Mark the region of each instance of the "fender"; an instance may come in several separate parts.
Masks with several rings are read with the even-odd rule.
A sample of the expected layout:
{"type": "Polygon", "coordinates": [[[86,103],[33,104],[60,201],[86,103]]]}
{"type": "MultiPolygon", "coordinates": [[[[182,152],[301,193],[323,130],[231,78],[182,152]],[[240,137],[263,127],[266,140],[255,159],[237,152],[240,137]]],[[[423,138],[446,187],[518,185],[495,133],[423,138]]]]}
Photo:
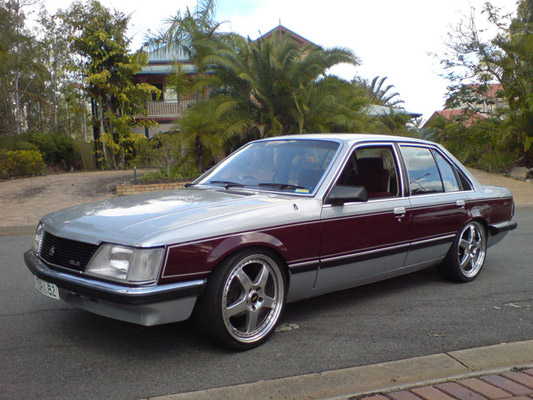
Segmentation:
{"type": "Polygon", "coordinates": [[[276,251],[286,260],[288,253],[287,247],[277,238],[267,233],[261,232],[246,232],[190,243],[173,245],[167,248],[164,266],[159,283],[166,283],[206,277],[218,263],[228,255],[243,248],[251,246],[263,246],[271,248],[276,251]]]}
{"type": "Polygon", "coordinates": [[[224,258],[230,254],[245,247],[256,246],[263,246],[272,248],[282,255],[282,256],[286,261],[287,253],[287,248],[279,239],[269,234],[262,232],[249,232],[226,238],[211,251],[207,259],[208,265],[217,264],[224,258]]]}

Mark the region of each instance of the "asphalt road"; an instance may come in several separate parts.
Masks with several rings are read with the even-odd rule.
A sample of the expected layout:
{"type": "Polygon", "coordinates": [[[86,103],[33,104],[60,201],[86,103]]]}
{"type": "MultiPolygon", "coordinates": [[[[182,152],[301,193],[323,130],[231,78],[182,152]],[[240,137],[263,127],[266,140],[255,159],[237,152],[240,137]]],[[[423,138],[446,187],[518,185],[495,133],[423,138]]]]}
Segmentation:
{"type": "Polygon", "coordinates": [[[506,342],[533,339],[533,209],[517,209],[518,229],[510,233],[503,242],[490,249],[484,270],[476,281],[466,284],[454,284],[442,280],[434,269],[289,305],[281,322],[296,325],[296,329],[276,333],[265,346],[243,353],[228,352],[212,346],[188,322],[147,328],[111,320],[74,309],[39,294],[34,287],[33,278],[22,262],[22,254],[30,246],[31,236],[0,236],[0,399],[132,399],[176,393],[394,360],[506,342]]]}

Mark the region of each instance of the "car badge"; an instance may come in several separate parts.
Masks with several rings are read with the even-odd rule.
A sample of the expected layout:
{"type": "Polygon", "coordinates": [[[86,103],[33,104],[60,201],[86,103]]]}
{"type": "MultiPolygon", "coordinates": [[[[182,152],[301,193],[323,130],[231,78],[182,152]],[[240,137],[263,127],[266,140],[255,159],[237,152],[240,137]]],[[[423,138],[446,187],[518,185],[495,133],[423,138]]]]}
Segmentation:
{"type": "Polygon", "coordinates": [[[49,251],[49,256],[53,257],[52,256],[54,255],[55,251],[55,247],[53,245],[49,251]]]}

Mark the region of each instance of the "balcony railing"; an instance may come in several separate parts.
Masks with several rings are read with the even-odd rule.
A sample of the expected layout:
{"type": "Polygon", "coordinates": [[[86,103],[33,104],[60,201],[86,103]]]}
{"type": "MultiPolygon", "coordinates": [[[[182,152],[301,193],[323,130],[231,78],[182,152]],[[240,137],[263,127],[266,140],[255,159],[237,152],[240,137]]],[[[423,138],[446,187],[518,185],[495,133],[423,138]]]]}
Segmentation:
{"type": "MultiPolygon", "coordinates": [[[[155,119],[175,119],[183,115],[186,110],[198,101],[195,99],[185,99],[178,101],[147,101],[147,114],[146,118],[155,119]]],[[[144,116],[138,115],[137,118],[145,118],[144,116]]]]}

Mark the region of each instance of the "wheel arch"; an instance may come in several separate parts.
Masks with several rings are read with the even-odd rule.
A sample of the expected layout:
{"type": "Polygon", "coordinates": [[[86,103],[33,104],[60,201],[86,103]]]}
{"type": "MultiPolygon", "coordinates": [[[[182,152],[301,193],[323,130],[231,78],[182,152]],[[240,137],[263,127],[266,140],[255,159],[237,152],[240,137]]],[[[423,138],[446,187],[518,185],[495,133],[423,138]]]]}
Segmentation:
{"type": "Polygon", "coordinates": [[[490,235],[489,224],[487,220],[481,216],[477,216],[479,217],[475,217],[465,223],[463,226],[471,222],[477,222],[481,224],[485,232],[485,234],[488,240],[488,236],[490,235]]]}
{"type": "Polygon", "coordinates": [[[211,273],[223,262],[237,253],[244,250],[253,249],[261,250],[273,253],[281,264],[282,269],[288,284],[290,277],[287,259],[287,248],[279,239],[269,234],[260,232],[251,233],[227,238],[212,249],[207,259],[208,264],[212,266],[211,273]]]}

